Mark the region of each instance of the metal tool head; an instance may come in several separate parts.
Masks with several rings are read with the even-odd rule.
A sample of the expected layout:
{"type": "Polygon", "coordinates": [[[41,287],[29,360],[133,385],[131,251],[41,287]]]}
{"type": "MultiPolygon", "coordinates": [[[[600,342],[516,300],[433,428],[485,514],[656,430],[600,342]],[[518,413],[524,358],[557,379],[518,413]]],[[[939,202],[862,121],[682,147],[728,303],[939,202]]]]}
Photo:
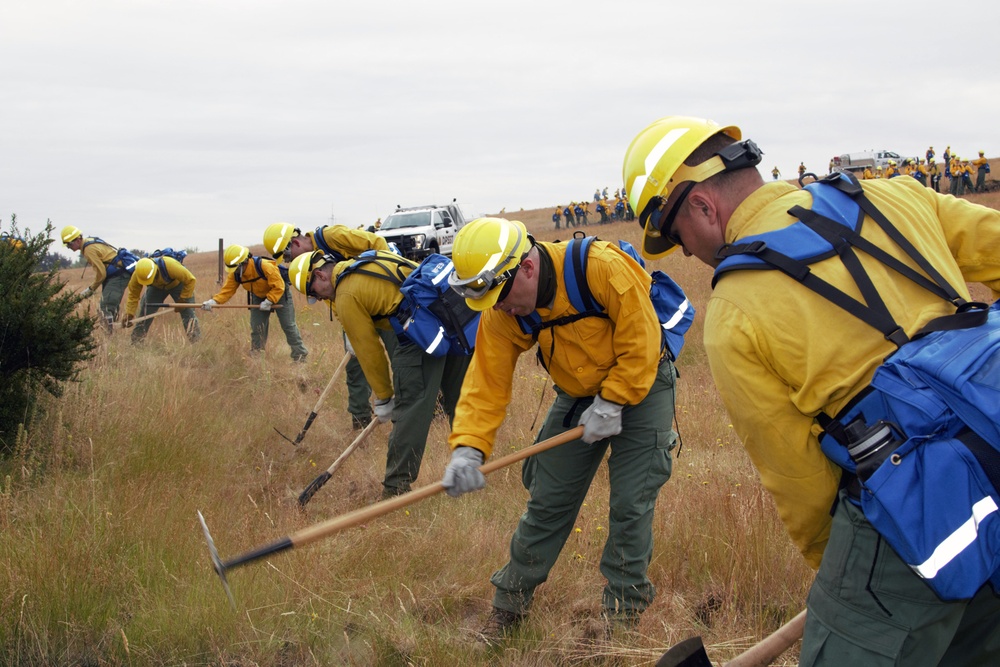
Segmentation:
{"type": "Polygon", "coordinates": [[[277,433],[283,438],[287,441],[296,446],[299,444],[300,439],[293,440],[288,437],[275,427],[272,427],[275,431],[277,433]]]}
{"type": "Polygon", "coordinates": [[[712,667],[712,664],[705,651],[702,639],[698,637],[692,637],[674,646],[661,656],[654,667],[712,667]]]}
{"type": "Polygon", "coordinates": [[[202,513],[198,509],[197,513],[210,554],[213,566],[220,579],[226,594],[234,611],[236,611],[236,607],[234,599],[231,593],[225,573],[226,567],[219,557],[217,550],[202,513]]]}

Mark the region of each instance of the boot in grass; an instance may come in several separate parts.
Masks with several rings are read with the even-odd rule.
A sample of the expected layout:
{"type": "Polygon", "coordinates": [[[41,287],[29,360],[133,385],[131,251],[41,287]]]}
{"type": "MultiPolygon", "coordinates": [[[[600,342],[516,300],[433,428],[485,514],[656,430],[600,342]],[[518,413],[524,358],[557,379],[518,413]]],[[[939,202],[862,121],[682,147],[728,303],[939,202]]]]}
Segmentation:
{"type": "Polygon", "coordinates": [[[479,632],[476,638],[489,645],[497,645],[510,636],[523,621],[524,615],[494,607],[483,628],[479,632]]]}

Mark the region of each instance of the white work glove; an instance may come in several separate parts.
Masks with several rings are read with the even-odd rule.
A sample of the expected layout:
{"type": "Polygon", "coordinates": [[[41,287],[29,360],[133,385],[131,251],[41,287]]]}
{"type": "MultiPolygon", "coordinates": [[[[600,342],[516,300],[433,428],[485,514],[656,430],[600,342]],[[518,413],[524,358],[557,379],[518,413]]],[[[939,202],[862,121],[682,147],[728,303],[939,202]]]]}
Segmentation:
{"type": "Polygon", "coordinates": [[[90,297],[94,292],[92,288],[88,286],[78,294],[80,297],[85,299],[90,297]]]}
{"type": "Polygon", "coordinates": [[[620,433],[622,429],[621,416],[623,406],[605,400],[598,394],[591,405],[582,414],[579,424],[584,426],[584,432],[581,439],[589,444],[605,439],[620,433]]]}
{"type": "Polygon", "coordinates": [[[374,405],[374,414],[381,424],[390,421],[391,419],[394,408],[394,401],[393,396],[383,401],[376,399],[374,405]]]}
{"type": "Polygon", "coordinates": [[[259,310],[263,311],[268,312],[270,311],[273,304],[269,299],[264,299],[259,305],[259,310]]]}
{"type": "Polygon", "coordinates": [[[210,299],[202,303],[202,309],[207,311],[211,311],[213,306],[218,305],[214,299],[210,299]]]}
{"type": "Polygon", "coordinates": [[[351,342],[349,338],[345,336],[344,339],[346,352],[352,356],[357,357],[356,353],[351,342]]]}
{"type": "Polygon", "coordinates": [[[442,479],[442,485],[445,489],[447,494],[452,497],[458,497],[468,492],[480,490],[486,486],[485,477],[478,467],[484,462],[483,453],[476,448],[465,446],[459,446],[453,451],[452,456],[442,479]]]}

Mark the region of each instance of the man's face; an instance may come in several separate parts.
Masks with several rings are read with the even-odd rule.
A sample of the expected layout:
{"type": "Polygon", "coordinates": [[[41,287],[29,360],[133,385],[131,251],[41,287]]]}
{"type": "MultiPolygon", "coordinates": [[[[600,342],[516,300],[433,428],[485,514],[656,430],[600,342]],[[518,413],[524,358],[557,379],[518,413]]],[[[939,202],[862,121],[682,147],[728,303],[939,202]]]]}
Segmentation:
{"type": "Polygon", "coordinates": [[[510,285],[509,292],[493,306],[493,310],[499,310],[511,316],[525,316],[533,312],[536,308],[538,288],[537,257],[533,254],[523,260],[520,267],[514,277],[508,281],[510,285]]]}
{"type": "Polygon", "coordinates": [[[332,271],[334,265],[330,263],[312,272],[311,277],[311,283],[309,289],[311,295],[317,298],[327,300],[332,300],[334,293],[334,285],[331,279],[332,271]]]}
{"type": "Polygon", "coordinates": [[[82,248],[82,244],[83,242],[81,237],[77,237],[77,238],[67,244],[66,243],[66,247],[72,251],[77,252],[82,248]]]}
{"type": "MultiPolygon", "coordinates": [[[[693,256],[710,266],[716,267],[721,261],[716,256],[717,251],[724,243],[724,229],[714,212],[701,204],[702,197],[695,194],[698,186],[694,187],[672,222],[669,230],[664,230],[665,235],[679,239],[682,250],[686,256],[693,256]]],[[[668,210],[673,204],[671,200],[667,205],[668,210]]]]}
{"type": "Polygon", "coordinates": [[[289,242],[287,250],[292,260],[293,259],[308,251],[310,253],[313,249],[311,241],[306,237],[302,235],[298,235],[293,237],[289,242]]]}

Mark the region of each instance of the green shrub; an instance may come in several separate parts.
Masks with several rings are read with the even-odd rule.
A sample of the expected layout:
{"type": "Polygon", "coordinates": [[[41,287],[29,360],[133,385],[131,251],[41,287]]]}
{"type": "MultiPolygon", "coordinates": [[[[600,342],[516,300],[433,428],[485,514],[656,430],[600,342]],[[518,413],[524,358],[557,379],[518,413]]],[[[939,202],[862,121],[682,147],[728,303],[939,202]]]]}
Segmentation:
{"type": "Polygon", "coordinates": [[[95,319],[74,312],[79,298],[63,288],[65,284],[58,280],[55,266],[44,272],[35,272],[41,261],[48,256],[52,226],[49,221],[44,232],[35,236],[17,234],[15,217],[12,222],[12,235],[0,242],[0,456],[7,455],[13,450],[19,424],[30,424],[36,404],[36,398],[41,390],[60,397],[64,382],[76,379],[80,363],[90,358],[95,345],[92,335],[95,319]]]}

